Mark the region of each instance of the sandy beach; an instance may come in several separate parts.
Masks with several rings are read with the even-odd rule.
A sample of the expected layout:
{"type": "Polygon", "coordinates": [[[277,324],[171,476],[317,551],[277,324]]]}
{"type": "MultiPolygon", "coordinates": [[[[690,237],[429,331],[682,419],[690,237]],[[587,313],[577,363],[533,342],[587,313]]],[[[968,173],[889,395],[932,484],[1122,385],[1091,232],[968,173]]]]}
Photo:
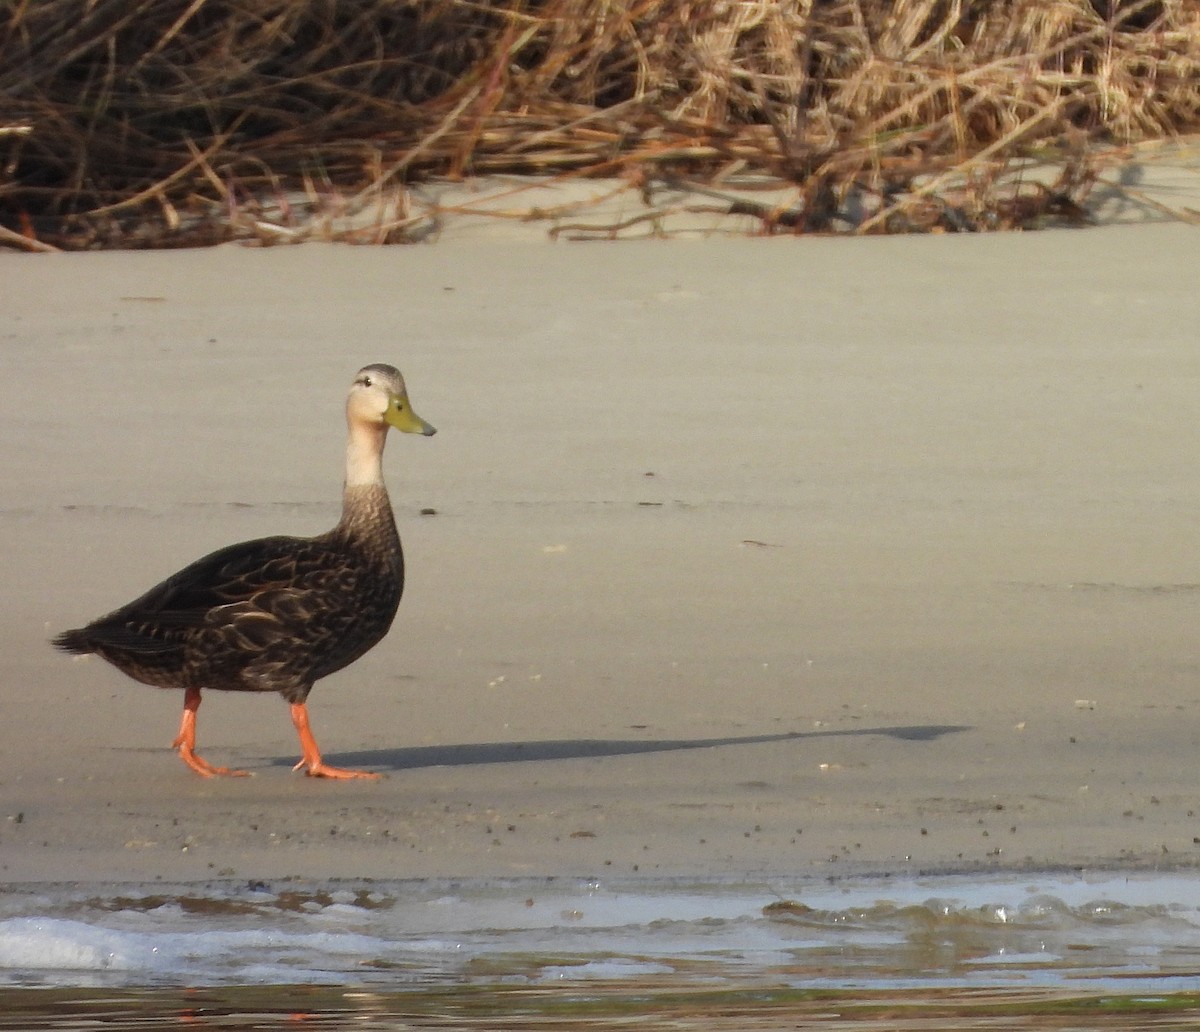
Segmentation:
{"type": "Polygon", "coordinates": [[[1200,229],[1149,216],[1090,230],[985,236],[547,242],[543,229],[448,230],[436,244],[373,249],[336,246],[31,256],[0,252],[4,317],[0,385],[3,587],[0,597],[0,882],[260,878],[827,874],[1034,867],[1192,865],[1200,862],[1200,550],[1196,546],[1200,499],[1200,229]],[[98,659],[73,660],[50,649],[48,638],[118,606],[205,551],[248,537],[322,532],[339,514],[346,385],[368,361],[401,366],[417,411],[440,430],[431,440],[393,436],[384,463],[410,569],[393,633],[358,664],[318,685],[310,700],[315,732],[330,761],[385,772],[381,783],[334,784],[293,775],[296,739],[281,699],[208,693],[198,726],[203,756],[253,770],[255,778],[201,780],[171,753],[182,698],[130,682],[98,659]]]}

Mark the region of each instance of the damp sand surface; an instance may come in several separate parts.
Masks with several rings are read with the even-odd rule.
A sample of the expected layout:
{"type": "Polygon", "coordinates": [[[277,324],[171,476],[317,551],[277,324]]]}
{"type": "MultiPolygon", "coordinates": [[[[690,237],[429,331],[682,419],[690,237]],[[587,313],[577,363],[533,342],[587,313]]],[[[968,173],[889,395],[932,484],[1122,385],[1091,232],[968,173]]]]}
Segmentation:
{"type": "Polygon", "coordinates": [[[8,301],[0,395],[2,505],[0,881],[302,877],[706,876],[1108,865],[1189,866],[1199,859],[1200,553],[1195,546],[1200,497],[1199,232],[1187,225],[1152,223],[1075,232],[905,239],[733,239],[586,244],[484,238],[380,249],[320,247],[0,257],[8,301]],[[384,460],[408,561],[406,594],[390,637],[351,668],[318,684],[309,701],[316,736],[330,761],[386,774],[380,783],[319,783],[291,773],[299,745],[280,698],[208,692],[198,720],[200,754],[254,778],[201,780],[170,754],[182,700],[130,681],[100,661],[56,654],[47,639],[129,600],[200,554],[242,538],[323,531],[339,516],[345,383],[371,360],[402,365],[416,409],[440,430],[433,439],[394,434],[384,460]]]}

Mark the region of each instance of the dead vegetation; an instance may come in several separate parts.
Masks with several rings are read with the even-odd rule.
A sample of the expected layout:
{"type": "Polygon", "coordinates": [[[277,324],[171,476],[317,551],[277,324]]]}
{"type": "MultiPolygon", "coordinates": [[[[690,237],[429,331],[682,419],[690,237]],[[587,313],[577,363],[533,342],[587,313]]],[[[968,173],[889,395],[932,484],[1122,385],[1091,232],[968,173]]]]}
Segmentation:
{"type": "Polygon", "coordinates": [[[279,243],[323,235],[384,244],[417,238],[423,221],[407,208],[405,185],[427,178],[516,173],[544,176],[614,177],[649,195],[662,184],[695,186],[719,200],[722,184],[744,177],[798,186],[798,202],[785,210],[744,208],[769,232],[893,232],[985,230],[1082,221],[1099,150],[1200,129],[1200,3],[1188,0],[499,0],[12,0],[0,9],[0,243],[31,248],[180,246],[243,238],[279,243]],[[333,234],[334,217],[368,211],[367,224],[333,234]],[[1032,159],[1051,164],[1055,175],[1035,182],[1025,174],[1032,159]]]}

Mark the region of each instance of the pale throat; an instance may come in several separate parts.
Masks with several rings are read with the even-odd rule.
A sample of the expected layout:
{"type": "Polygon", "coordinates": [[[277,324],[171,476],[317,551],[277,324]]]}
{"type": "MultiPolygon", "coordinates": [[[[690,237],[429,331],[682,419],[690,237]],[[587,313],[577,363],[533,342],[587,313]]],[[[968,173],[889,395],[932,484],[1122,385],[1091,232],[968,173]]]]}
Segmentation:
{"type": "Polygon", "coordinates": [[[374,486],[383,485],[382,466],[382,456],[388,428],[386,425],[372,425],[360,423],[351,423],[347,445],[346,474],[346,487],[374,486]]]}

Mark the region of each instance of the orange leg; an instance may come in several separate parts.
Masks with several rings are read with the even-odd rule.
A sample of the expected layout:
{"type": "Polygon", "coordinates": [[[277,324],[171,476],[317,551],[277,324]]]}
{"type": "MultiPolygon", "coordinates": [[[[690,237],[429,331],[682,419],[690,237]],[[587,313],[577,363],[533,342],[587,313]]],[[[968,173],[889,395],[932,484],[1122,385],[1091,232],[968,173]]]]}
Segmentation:
{"type": "Polygon", "coordinates": [[[201,703],[201,693],[199,688],[188,688],[185,693],[185,703],[178,736],[173,743],[173,747],[178,749],[181,759],[193,770],[204,777],[221,776],[233,776],[238,777],[251,776],[251,772],[214,766],[195,754],[196,725],[196,713],[201,703]]]}
{"type": "Polygon", "coordinates": [[[302,750],[302,758],[293,769],[298,770],[303,767],[307,776],[340,779],[379,779],[382,775],[372,772],[332,767],[323,762],[319,749],[310,731],[306,703],[292,703],[291,714],[294,725],[298,733],[302,750]]]}

